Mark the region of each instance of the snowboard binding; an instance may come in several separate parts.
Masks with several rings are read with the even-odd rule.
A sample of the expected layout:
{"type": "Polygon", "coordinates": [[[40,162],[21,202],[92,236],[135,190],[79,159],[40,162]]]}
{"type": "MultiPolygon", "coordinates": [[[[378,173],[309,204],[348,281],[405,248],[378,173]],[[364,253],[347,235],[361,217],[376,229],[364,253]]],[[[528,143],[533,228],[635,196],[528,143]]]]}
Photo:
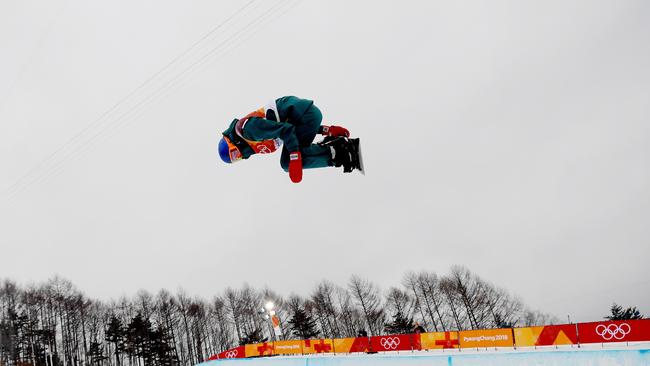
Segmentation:
{"type": "Polygon", "coordinates": [[[359,170],[363,175],[364,171],[360,150],[359,138],[353,139],[340,136],[336,137],[327,136],[322,142],[318,143],[323,146],[329,146],[332,154],[332,161],[335,167],[343,167],[344,173],[349,173],[355,170],[359,170]]]}

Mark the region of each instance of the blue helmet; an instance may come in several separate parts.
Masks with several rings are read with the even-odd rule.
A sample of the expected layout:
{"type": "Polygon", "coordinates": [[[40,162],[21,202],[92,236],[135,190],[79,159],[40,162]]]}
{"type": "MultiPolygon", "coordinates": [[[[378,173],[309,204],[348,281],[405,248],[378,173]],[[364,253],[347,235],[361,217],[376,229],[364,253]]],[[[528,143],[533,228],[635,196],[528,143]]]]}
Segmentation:
{"type": "Polygon", "coordinates": [[[244,158],[241,152],[237,146],[231,142],[230,138],[223,136],[219,142],[218,146],[219,154],[222,160],[226,163],[234,163],[239,161],[244,158]]]}
{"type": "Polygon", "coordinates": [[[224,137],[222,137],[219,142],[218,145],[218,150],[220,158],[226,163],[232,163],[229,150],[229,146],[224,137]]]}

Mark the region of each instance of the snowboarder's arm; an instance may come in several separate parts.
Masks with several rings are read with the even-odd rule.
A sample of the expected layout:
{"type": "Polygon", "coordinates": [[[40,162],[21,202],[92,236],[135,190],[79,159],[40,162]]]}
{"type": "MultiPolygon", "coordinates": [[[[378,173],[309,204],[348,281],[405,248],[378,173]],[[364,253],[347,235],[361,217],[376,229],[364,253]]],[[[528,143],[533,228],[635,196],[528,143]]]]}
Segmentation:
{"type": "Polygon", "coordinates": [[[246,123],[243,130],[244,138],[255,141],[272,140],[270,139],[280,138],[289,152],[299,151],[299,145],[298,140],[295,134],[295,127],[289,123],[272,121],[257,117],[251,117],[246,123]]]}

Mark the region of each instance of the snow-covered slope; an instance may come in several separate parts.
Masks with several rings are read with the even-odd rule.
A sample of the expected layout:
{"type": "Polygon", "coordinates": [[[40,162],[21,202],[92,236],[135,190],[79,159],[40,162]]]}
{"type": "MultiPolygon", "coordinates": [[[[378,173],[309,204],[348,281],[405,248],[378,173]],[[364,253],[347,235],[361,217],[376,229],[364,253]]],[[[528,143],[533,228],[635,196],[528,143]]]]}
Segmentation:
{"type": "Polygon", "coordinates": [[[255,366],[259,365],[306,366],[431,366],[517,366],[525,365],[546,366],[564,365],[587,366],[645,366],[650,365],[650,343],[633,347],[617,348],[585,348],[533,350],[516,350],[445,352],[422,352],[393,354],[355,355],[337,355],[302,357],[270,357],[247,359],[234,359],[204,362],[201,366],[215,366],[238,365],[255,366]]]}

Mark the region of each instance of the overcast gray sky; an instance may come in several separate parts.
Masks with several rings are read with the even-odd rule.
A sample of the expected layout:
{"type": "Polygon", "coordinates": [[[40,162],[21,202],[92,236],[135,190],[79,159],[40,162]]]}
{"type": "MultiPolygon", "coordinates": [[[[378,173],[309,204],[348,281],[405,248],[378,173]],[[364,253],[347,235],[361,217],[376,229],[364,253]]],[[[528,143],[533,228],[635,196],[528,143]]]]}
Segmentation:
{"type": "Polygon", "coordinates": [[[57,273],[71,280],[88,295],[103,299],[134,294],[138,289],[183,288],[207,298],[229,286],[268,286],[284,294],[308,294],[323,277],[343,285],[355,273],[383,286],[397,285],[406,271],[423,269],[446,273],[452,264],[463,264],[485,278],[520,295],[532,307],[574,320],[593,320],[604,316],[613,300],[650,314],[650,3],[646,1],[294,1],[159,1],[5,0],[0,3],[0,276],[24,283],[44,281],[57,273]],[[332,168],[305,172],[303,183],[295,186],[279,168],[279,155],[258,157],[234,166],[223,166],[216,153],[217,136],[231,120],[285,94],[314,99],[328,123],[342,124],[362,139],[367,175],[345,174],[332,168]]]}

